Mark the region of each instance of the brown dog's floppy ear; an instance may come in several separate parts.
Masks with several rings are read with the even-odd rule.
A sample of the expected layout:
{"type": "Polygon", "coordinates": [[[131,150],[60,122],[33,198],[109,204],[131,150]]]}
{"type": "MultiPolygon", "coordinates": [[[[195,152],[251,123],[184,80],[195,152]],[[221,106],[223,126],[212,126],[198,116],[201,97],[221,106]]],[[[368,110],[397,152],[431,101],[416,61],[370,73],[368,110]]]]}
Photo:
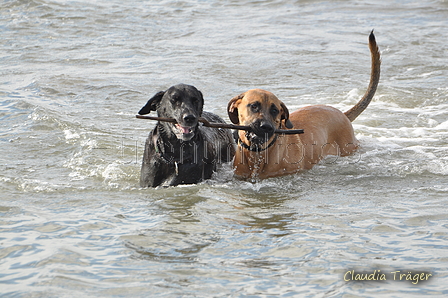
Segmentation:
{"type": "Polygon", "coordinates": [[[229,101],[227,110],[230,121],[234,124],[238,124],[239,123],[238,110],[238,106],[240,103],[242,98],[244,97],[245,93],[243,93],[233,98],[229,101]]]}
{"type": "Polygon", "coordinates": [[[156,111],[157,110],[157,106],[160,102],[162,98],[165,93],[165,91],[160,91],[157,93],[150,99],[149,100],[144,107],[142,107],[138,114],[143,115],[148,114],[152,111],[156,111]]]}
{"type": "Polygon", "coordinates": [[[281,116],[281,120],[285,119],[285,127],[289,129],[292,129],[293,127],[293,125],[289,119],[289,111],[284,103],[282,101],[281,106],[281,107],[283,111],[281,116]]]}

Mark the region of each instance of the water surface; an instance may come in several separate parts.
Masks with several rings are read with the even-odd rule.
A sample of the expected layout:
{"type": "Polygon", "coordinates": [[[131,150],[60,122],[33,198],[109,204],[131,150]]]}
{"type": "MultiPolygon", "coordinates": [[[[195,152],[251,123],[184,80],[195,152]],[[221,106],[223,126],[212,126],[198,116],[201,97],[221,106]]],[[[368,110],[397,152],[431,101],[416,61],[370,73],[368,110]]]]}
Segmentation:
{"type": "Polygon", "coordinates": [[[7,297],[421,297],[445,297],[448,293],[448,180],[448,98],[447,75],[448,5],[446,1],[280,1],[111,1],[14,0],[1,2],[0,85],[0,295],[7,297]],[[177,83],[193,84],[203,92],[206,100],[205,109],[226,118],[227,100],[251,88],[262,88],[274,92],[291,110],[310,104],[328,104],[345,111],[356,103],[368,85],[370,66],[367,38],[373,28],[382,53],[382,73],[379,88],[369,108],[352,124],[363,148],[350,158],[328,158],[309,172],[254,183],[235,180],[226,165],[209,181],[196,185],[154,189],[139,189],[138,182],[144,140],[155,123],[133,117],[153,94],[177,83]],[[343,280],[349,270],[372,273],[376,270],[387,274],[387,281],[356,282],[343,280]],[[394,281],[390,272],[432,273],[428,282],[394,281]]]}

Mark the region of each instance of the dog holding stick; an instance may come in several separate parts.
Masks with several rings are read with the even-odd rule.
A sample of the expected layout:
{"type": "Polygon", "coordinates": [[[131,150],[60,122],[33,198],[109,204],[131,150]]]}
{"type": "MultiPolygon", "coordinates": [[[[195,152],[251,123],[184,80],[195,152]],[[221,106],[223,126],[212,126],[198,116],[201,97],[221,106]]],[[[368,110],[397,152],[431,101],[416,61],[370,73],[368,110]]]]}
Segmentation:
{"type": "Polygon", "coordinates": [[[146,140],[141,171],[140,183],[141,187],[173,186],[181,184],[194,184],[206,179],[210,179],[218,164],[231,161],[235,152],[235,144],[230,129],[212,128],[200,125],[198,121],[201,117],[209,122],[220,123],[225,123],[218,115],[203,111],[204,100],[202,93],[193,86],[184,84],[180,84],[171,87],[165,91],[161,91],[155,94],[139,112],[141,116],[156,110],[159,117],[172,118],[173,122],[158,121],[146,140]]]}
{"type": "Polygon", "coordinates": [[[271,92],[259,89],[252,89],[232,98],[228,104],[228,116],[232,123],[251,127],[252,131],[239,131],[237,140],[238,146],[234,160],[235,176],[244,179],[261,179],[291,174],[303,170],[310,169],[327,155],[346,156],[352,154],[358,148],[359,143],[355,136],[351,122],[364,111],[374,96],[379,81],[381,60],[379,50],[372,30],[369,39],[369,46],[372,61],[370,83],[366,93],[356,105],[344,113],[333,107],[322,105],[314,105],[302,108],[290,114],[286,106],[271,92]],[[289,128],[294,127],[304,129],[304,134],[288,135],[281,135],[273,133],[277,129],[289,128]]]}

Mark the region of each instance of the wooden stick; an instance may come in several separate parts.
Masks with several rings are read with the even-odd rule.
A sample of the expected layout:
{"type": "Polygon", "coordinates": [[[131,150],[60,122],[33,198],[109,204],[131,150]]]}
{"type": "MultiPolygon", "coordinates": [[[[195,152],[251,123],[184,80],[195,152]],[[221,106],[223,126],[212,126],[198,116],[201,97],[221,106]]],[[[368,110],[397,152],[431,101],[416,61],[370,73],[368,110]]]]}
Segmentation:
{"type": "MultiPolygon", "coordinates": [[[[251,127],[247,126],[238,125],[223,123],[212,123],[207,120],[201,117],[197,120],[202,123],[203,123],[204,126],[214,128],[236,129],[239,130],[252,131],[251,127]]],[[[150,116],[136,115],[136,118],[143,119],[153,120],[166,122],[177,123],[177,122],[174,118],[160,117],[150,116]]],[[[303,129],[276,129],[274,132],[278,134],[301,134],[305,133],[303,129]]]]}

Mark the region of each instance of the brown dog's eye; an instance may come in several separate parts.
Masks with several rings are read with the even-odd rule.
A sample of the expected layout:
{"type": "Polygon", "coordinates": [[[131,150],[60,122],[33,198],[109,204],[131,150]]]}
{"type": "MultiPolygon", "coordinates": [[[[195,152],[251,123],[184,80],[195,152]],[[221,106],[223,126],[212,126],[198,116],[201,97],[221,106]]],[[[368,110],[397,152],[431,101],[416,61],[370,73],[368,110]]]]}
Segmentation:
{"type": "Polygon", "coordinates": [[[276,117],[279,113],[279,112],[278,108],[274,105],[272,105],[270,111],[271,115],[274,117],[276,117]]]}
{"type": "Polygon", "coordinates": [[[255,103],[249,104],[249,106],[252,112],[255,113],[259,112],[260,108],[260,103],[256,102],[255,103]]]}

